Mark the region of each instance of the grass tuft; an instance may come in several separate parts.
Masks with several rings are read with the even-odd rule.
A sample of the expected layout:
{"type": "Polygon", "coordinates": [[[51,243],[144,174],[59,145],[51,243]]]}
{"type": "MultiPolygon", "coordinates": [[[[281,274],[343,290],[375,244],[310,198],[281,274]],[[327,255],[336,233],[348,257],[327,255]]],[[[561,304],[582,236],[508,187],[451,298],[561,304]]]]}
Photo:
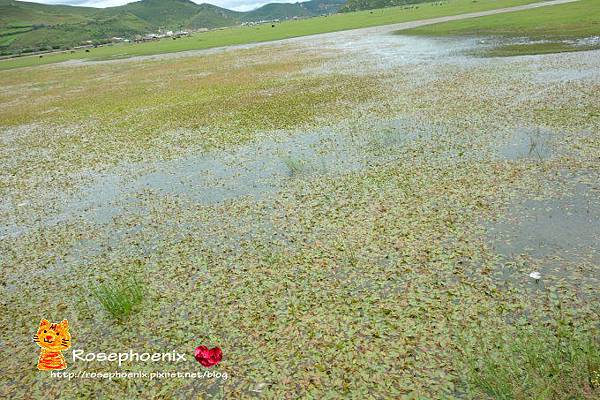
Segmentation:
{"type": "Polygon", "coordinates": [[[118,321],[122,321],[127,318],[142,301],[144,296],[144,289],[141,283],[135,277],[128,280],[111,282],[98,285],[92,289],[92,294],[112,317],[118,321]]]}
{"type": "Polygon", "coordinates": [[[598,336],[589,331],[576,329],[572,324],[561,319],[551,325],[531,325],[519,327],[513,335],[496,334],[489,343],[471,354],[468,358],[468,379],[469,390],[473,395],[496,399],[557,399],[600,399],[600,383],[597,378],[600,371],[600,353],[598,336]]]}

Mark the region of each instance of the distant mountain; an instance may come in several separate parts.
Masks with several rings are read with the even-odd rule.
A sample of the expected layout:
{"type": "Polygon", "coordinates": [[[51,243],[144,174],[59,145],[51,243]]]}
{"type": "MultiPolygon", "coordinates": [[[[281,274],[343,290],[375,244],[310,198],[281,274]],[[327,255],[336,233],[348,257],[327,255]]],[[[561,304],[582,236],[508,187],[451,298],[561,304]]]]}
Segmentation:
{"type": "Polygon", "coordinates": [[[201,4],[196,6],[198,11],[193,17],[189,19],[188,23],[183,26],[183,28],[190,28],[194,29],[203,28],[212,28],[236,25],[240,23],[243,13],[230,10],[209,4],[201,4]]]}
{"type": "Polygon", "coordinates": [[[300,4],[314,15],[318,15],[336,13],[348,0],[310,0],[312,1],[307,1],[300,4]]]}
{"type": "Polygon", "coordinates": [[[245,13],[240,17],[244,21],[254,21],[274,19],[289,19],[295,17],[308,17],[334,13],[342,6],[346,3],[346,0],[312,0],[310,1],[295,3],[273,3],[265,5],[257,9],[245,13]]]}
{"type": "Polygon", "coordinates": [[[105,42],[112,37],[132,37],[162,30],[180,30],[234,26],[246,22],[314,16],[336,12],[347,0],[313,0],[301,3],[279,3],[269,4],[248,12],[237,12],[209,4],[197,4],[188,0],[143,0],[116,7],[111,7],[103,9],[60,5],[49,5],[11,0],[0,0],[0,53],[7,54],[24,51],[30,51],[73,47],[88,41],[95,43],[105,42]]]}
{"type": "Polygon", "coordinates": [[[208,4],[197,4],[188,0],[144,0],[136,2],[129,3],[122,6],[107,8],[99,12],[120,15],[124,13],[128,13],[133,15],[155,27],[161,27],[166,29],[187,28],[196,28],[200,27],[209,28],[232,25],[238,22],[240,13],[208,4]],[[206,25],[200,26],[195,26],[191,21],[198,21],[205,20],[206,25]],[[200,13],[204,18],[197,18],[200,13]]]}
{"type": "Polygon", "coordinates": [[[287,19],[295,17],[293,16],[301,17],[305,17],[313,15],[299,3],[292,4],[280,3],[272,3],[263,6],[255,10],[246,13],[242,18],[245,21],[254,21],[278,19],[287,19]]]}
{"type": "Polygon", "coordinates": [[[414,4],[429,2],[433,0],[348,0],[343,7],[339,8],[339,12],[348,12],[381,8],[392,7],[414,4]]]}

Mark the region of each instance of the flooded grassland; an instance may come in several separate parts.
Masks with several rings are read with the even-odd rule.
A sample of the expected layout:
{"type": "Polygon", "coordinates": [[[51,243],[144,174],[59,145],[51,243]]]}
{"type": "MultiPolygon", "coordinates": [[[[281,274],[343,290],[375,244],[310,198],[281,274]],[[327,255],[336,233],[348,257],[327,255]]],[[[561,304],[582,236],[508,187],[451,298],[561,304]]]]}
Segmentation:
{"type": "MultiPolygon", "coordinates": [[[[41,393],[69,398],[88,396],[182,398],[193,396],[282,398],[342,396],[361,398],[413,395],[437,398],[464,397],[465,354],[476,354],[493,334],[512,335],[517,321],[552,319],[559,304],[582,330],[597,329],[600,143],[600,51],[497,59],[469,58],[472,41],[403,37],[379,28],[296,39],[276,44],[181,57],[59,65],[0,72],[0,191],[0,268],[2,299],[2,397],[28,398],[41,393]],[[70,321],[73,347],[90,351],[177,351],[191,354],[198,343],[222,347],[225,359],[216,367],[230,379],[118,380],[109,385],[99,380],[60,381],[35,371],[37,346],[30,339],[41,318],[70,321]],[[120,281],[133,275],[144,285],[144,300],[125,321],[114,321],[91,293],[94,286],[120,281]],[[543,277],[537,284],[527,275],[536,269],[543,277]]],[[[114,364],[70,363],[69,371],[114,371],[114,364]]],[[[194,363],[160,366],[160,370],[185,371],[201,368],[194,363]]],[[[128,364],[123,370],[154,371],[153,364],[128,364]]]]}

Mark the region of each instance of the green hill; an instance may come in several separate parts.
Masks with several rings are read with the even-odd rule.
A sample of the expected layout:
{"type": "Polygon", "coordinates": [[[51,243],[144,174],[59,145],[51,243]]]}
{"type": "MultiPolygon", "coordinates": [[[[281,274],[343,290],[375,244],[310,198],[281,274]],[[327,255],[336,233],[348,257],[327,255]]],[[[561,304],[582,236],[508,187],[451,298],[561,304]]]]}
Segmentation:
{"type": "Polygon", "coordinates": [[[242,13],[226,9],[209,4],[196,5],[198,11],[188,22],[183,28],[190,28],[194,29],[203,28],[208,28],[210,29],[219,27],[236,25],[240,23],[242,13]]]}
{"type": "Polygon", "coordinates": [[[278,19],[289,19],[295,17],[308,17],[334,13],[347,1],[345,0],[312,0],[310,1],[294,3],[273,3],[265,5],[257,9],[242,14],[241,19],[244,21],[254,21],[278,19]]]}
{"type": "Polygon", "coordinates": [[[11,0],[0,0],[0,53],[4,54],[73,47],[89,41],[96,43],[102,43],[115,36],[131,38],[135,36],[156,32],[161,29],[170,30],[213,28],[238,25],[244,22],[314,16],[335,12],[346,0],[313,0],[302,3],[269,4],[248,12],[237,12],[209,4],[197,4],[189,0],[143,0],[116,7],[102,9],[59,5],[49,5],[11,0]]]}
{"type": "Polygon", "coordinates": [[[6,34],[4,29],[0,30],[0,48],[11,50],[45,50],[51,48],[65,48],[74,46],[87,41],[99,42],[103,39],[115,36],[130,36],[153,29],[151,25],[133,15],[125,13],[119,16],[109,16],[97,19],[91,18],[77,23],[63,23],[54,25],[46,24],[24,28],[16,34],[6,34]]]}
{"type": "Polygon", "coordinates": [[[345,4],[347,0],[313,0],[301,3],[300,3],[303,7],[307,9],[312,15],[318,15],[334,13],[336,12],[345,4]]]}
{"type": "Polygon", "coordinates": [[[23,26],[50,24],[71,23],[83,22],[87,20],[89,16],[98,10],[93,8],[57,5],[49,5],[34,3],[9,0],[0,0],[0,28],[9,25],[23,26]]]}
{"type": "Polygon", "coordinates": [[[246,13],[242,18],[245,21],[254,21],[278,19],[287,19],[295,17],[308,17],[312,14],[299,3],[292,4],[278,3],[271,3],[273,4],[268,4],[257,9],[246,13]]]}
{"type": "Polygon", "coordinates": [[[239,13],[208,4],[197,4],[189,0],[144,0],[120,6],[105,9],[100,13],[108,13],[114,15],[121,15],[124,13],[129,13],[145,21],[155,27],[161,27],[166,29],[183,28],[191,28],[190,20],[198,20],[197,16],[202,15],[206,21],[207,25],[202,27],[210,28],[215,27],[236,24],[239,20],[239,13]]]}

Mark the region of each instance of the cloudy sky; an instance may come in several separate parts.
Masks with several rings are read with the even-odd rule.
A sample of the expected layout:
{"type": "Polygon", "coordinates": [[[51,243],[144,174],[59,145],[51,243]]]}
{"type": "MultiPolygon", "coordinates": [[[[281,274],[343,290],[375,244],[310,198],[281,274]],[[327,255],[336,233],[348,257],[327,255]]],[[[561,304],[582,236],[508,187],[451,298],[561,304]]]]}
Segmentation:
{"type": "MultiPolygon", "coordinates": [[[[268,3],[289,3],[303,1],[301,0],[204,0],[191,0],[197,3],[210,3],[222,7],[239,11],[247,11],[268,3]]],[[[95,7],[106,7],[122,5],[134,1],[132,0],[26,0],[26,1],[49,4],[60,4],[95,7]]]]}

